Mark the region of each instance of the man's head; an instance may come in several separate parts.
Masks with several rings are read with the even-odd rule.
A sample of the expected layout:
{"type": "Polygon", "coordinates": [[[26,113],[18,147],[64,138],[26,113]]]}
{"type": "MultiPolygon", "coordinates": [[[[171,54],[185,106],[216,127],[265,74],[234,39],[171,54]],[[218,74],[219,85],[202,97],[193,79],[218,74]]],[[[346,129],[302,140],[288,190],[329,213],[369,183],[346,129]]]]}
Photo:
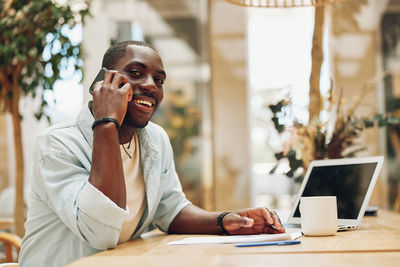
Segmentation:
{"type": "Polygon", "coordinates": [[[126,48],[129,46],[136,46],[147,47],[152,49],[156,52],[158,53],[153,46],[152,46],[148,43],[143,41],[129,40],[131,41],[126,41],[115,44],[110,47],[105,53],[103,57],[102,63],[102,67],[104,67],[109,70],[111,70],[115,69],[115,66],[116,62],[120,60],[126,53],[126,48]]]}
{"type": "Polygon", "coordinates": [[[158,53],[152,46],[147,43],[139,41],[128,41],[114,45],[107,50],[103,58],[102,66],[110,70],[116,70],[127,78],[133,90],[133,98],[128,104],[126,115],[123,123],[138,128],[144,128],[158,107],[163,97],[163,86],[166,76],[161,59],[158,53]]]}

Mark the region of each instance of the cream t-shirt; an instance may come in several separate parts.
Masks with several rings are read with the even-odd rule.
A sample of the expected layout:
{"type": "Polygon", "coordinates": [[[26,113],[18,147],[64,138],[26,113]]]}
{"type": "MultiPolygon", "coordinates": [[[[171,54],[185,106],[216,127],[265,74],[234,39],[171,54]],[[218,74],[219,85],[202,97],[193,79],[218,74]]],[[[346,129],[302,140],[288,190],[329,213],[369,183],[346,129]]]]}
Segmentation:
{"type": "Polygon", "coordinates": [[[124,172],[127,197],[126,199],[127,210],[129,213],[122,226],[118,243],[120,243],[128,241],[134,232],[144,211],[146,204],[145,186],[144,181],[140,157],[139,145],[137,133],[135,131],[130,147],[126,143],[124,146],[131,158],[126,153],[121,144],[121,154],[124,172]]]}

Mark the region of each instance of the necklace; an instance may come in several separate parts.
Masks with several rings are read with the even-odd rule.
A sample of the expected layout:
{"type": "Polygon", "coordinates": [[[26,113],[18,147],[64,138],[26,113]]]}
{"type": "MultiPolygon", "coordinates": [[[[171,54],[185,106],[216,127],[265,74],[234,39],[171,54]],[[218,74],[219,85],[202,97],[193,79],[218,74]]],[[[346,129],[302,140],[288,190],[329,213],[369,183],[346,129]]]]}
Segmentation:
{"type": "Polygon", "coordinates": [[[131,144],[133,137],[133,135],[129,128],[123,125],[121,125],[121,128],[125,129],[128,133],[129,137],[129,142],[126,150],[126,148],[125,148],[124,144],[121,144],[121,145],[123,148],[125,152],[131,160],[132,156],[128,153],[127,148],[128,149],[130,149],[131,144]]]}

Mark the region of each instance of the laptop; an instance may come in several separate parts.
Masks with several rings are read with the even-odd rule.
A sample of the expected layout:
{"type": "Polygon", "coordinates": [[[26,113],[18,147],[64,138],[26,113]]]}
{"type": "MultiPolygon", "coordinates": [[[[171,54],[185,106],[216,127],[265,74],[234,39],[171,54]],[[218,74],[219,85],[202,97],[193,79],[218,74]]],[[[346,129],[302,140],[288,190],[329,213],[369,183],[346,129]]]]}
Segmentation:
{"type": "Polygon", "coordinates": [[[354,229],[358,227],[363,217],[382,166],[384,158],[382,155],[375,157],[351,158],[320,160],[312,161],[308,168],[289,216],[286,227],[289,228],[301,228],[300,223],[300,216],[299,205],[301,197],[314,196],[336,196],[337,200],[338,216],[338,230],[343,230],[354,229]]]}

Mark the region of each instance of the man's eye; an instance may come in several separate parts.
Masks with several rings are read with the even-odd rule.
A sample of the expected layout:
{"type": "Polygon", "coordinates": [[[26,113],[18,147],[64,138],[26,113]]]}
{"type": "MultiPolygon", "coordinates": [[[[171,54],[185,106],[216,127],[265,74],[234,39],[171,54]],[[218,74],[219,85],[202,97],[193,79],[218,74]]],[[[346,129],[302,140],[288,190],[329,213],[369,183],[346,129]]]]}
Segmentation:
{"type": "Polygon", "coordinates": [[[135,78],[141,77],[141,72],[137,70],[130,70],[129,73],[132,77],[137,77],[135,78]]]}
{"type": "Polygon", "coordinates": [[[158,79],[156,78],[155,80],[158,85],[163,85],[164,84],[164,80],[160,79],[158,79]]]}

